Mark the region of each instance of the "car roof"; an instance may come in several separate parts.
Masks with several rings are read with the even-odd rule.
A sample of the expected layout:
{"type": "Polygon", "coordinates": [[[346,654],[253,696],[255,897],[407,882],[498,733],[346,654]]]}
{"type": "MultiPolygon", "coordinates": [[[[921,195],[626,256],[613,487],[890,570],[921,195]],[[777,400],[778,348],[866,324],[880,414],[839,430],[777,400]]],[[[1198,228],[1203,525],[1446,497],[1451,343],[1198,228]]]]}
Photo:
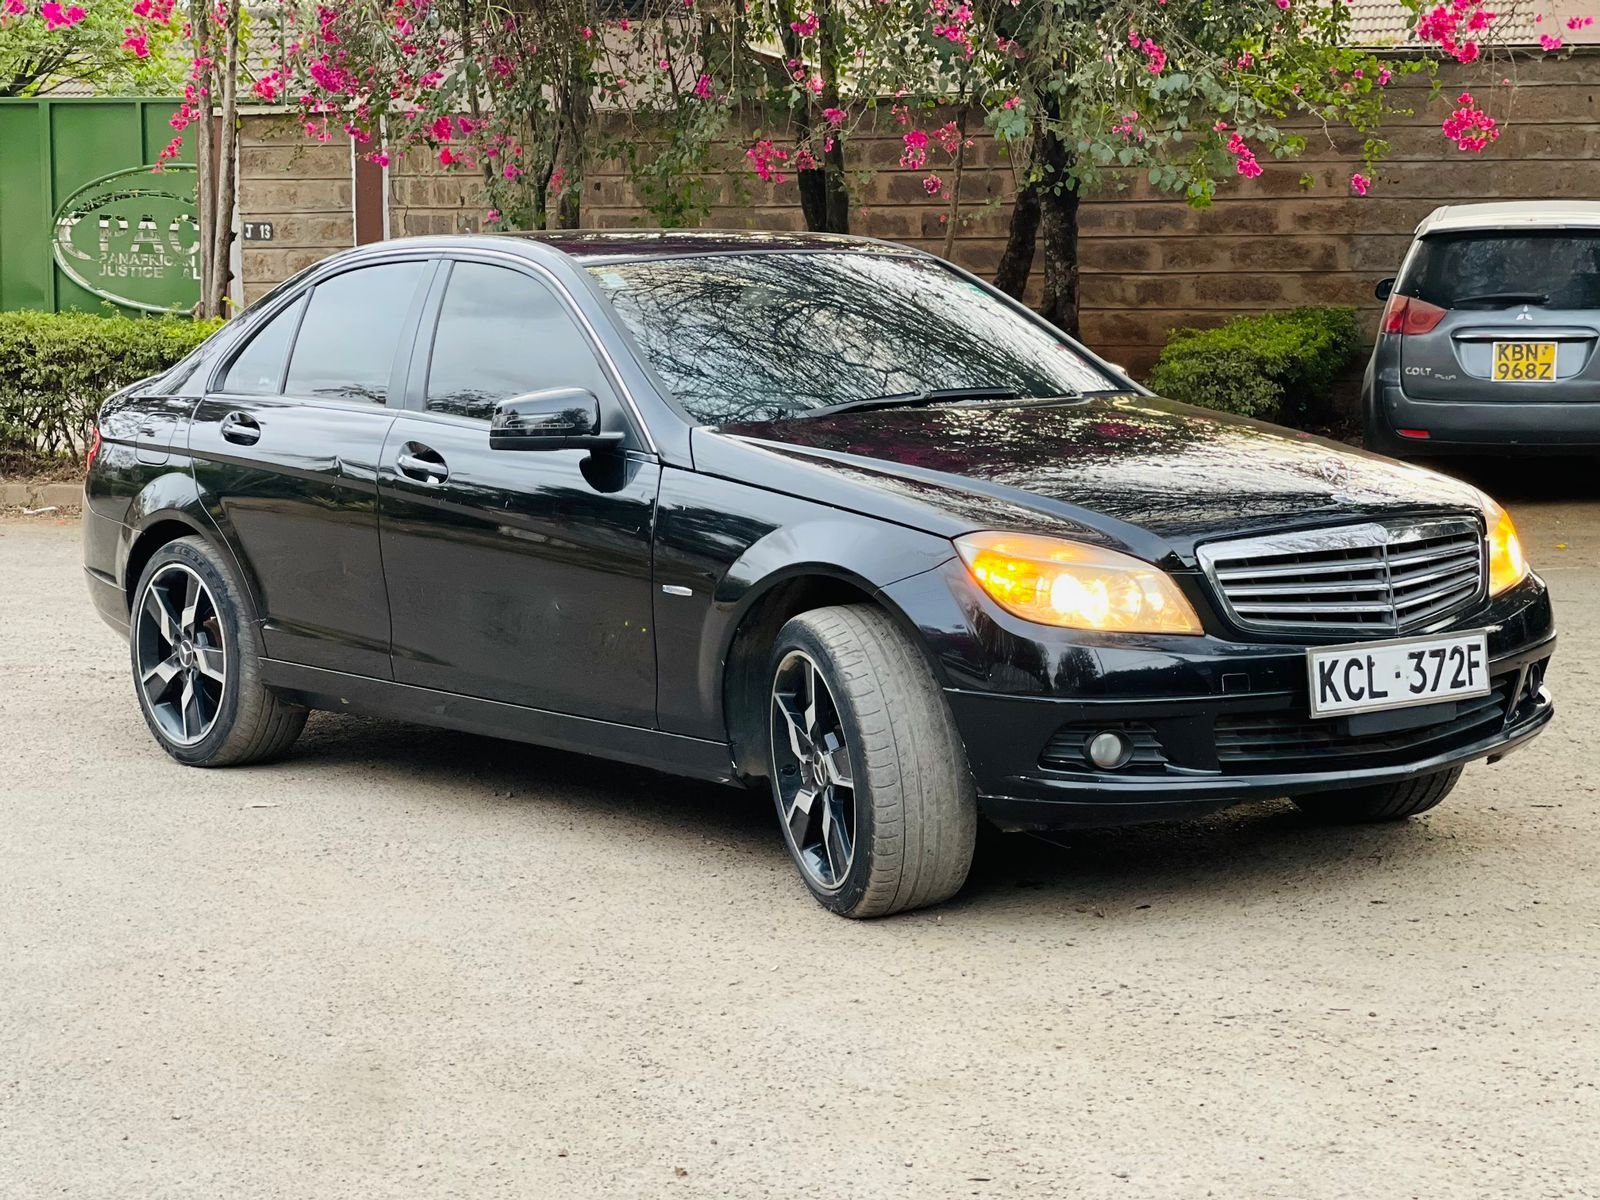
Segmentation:
{"type": "Polygon", "coordinates": [[[591,260],[738,253],[866,250],[880,252],[917,253],[911,248],[876,239],[839,234],[765,230],[697,229],[631,229],[609,230],[580,229],[512,233],[503,236],[544,243],[572,257],[591,260]]]}
{"type": "Polygon", "coordinates": [[[1417,227],[1416,236],[1420,237],[1442,232],[1577,228],[1600,228],[1600,202],[1570,200],[1491,202],[1443,206],[1434,210],[1417,227]]]}
{"type": "Polygon", "coordinates": [[[921,256],[926,253],[909,246],[871,238],[837,234],[760,230],[698,229],[632,229],[610,230],[577,229],[567,230],[427,235],[386,240],[349,251],[339,257],[358,257],[400,248],[433,249],[501,249],[540,257],[549,251],[587,262],[663,257],[772,252],[849,251],[921,256]]]}

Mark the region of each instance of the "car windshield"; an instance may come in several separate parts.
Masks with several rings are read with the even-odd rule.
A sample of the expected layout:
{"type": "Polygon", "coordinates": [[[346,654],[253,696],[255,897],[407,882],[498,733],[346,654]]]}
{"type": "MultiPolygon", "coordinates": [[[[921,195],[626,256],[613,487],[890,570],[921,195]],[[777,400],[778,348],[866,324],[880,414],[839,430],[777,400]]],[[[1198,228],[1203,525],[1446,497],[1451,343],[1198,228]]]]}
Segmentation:
{"type": "Polygon", "coordinates": [[[1600,232],[1556,231],[1503,232],[1477,231],[1468,233],[1431,235],[1423,239],[1397,290],[1443,308],[1470,307],[1502,307],[1527,303],[1561,309],[1600,309],[1600,232]]]}
{"type": "Polygon", "coordinates": [[[963,403],[1008,397],[1045,398],[1116,389],[1119,385],[1047,329],[936,261],[889,253],[808,251],[712,255],[593,265],[591,272],[654,369],[692,419],[710,425],[778,419],[884,398],[887,403],[963,403]]]}

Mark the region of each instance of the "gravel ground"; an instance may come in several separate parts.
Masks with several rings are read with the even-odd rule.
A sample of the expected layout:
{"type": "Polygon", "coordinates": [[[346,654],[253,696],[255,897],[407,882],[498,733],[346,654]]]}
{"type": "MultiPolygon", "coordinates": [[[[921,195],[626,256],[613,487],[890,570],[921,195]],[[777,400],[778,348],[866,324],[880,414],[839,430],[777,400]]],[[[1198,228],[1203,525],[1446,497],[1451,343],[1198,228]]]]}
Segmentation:
{"type": "Polygon", "coordinates": [[[783,853],[770,809],[745,795],[528,747],[349,718],[316,717],[294,757],[271,768],[208,772],[179,768],[155,749],[134,707],[122,643],[93,616],[81,583],[73,521],[0,521],[0,1197],[14,1197],[856,1197],[1528,1197],[1600,1195],[1600,829],[1591,761],[1600,587],[1600,506],[1581,470],[1561,489],[1541,470],[1504,489],[1559,603],[1564,642],[1551,678],[1562,708],[1552,731],[1504,765],[1471,767],[1452,800],[1425,819],[1384,829],[1316,829],[1282,803],[1177,826],[1006,840],[984,850],[969,888],[943,908],[864,925],[832,918],[809,900],[783,853]]]}

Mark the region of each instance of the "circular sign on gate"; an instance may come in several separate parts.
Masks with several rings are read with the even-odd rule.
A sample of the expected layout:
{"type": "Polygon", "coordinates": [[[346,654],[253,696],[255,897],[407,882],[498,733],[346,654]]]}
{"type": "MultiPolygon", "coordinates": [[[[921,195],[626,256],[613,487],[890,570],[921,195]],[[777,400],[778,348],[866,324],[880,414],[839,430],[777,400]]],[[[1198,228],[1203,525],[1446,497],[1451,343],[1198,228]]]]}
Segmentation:
{"type": "Polygon", "coordinates": [[[191,308],[198,298],[199,264],[199,236],[195,197],[195,168],[174,163],[158,173],[148,166],[123,170],[92,181],[72,193],[56,211],[53,259],[70,279],[97,296],[123,306],[147,312],[179,311],[191,308]]]}

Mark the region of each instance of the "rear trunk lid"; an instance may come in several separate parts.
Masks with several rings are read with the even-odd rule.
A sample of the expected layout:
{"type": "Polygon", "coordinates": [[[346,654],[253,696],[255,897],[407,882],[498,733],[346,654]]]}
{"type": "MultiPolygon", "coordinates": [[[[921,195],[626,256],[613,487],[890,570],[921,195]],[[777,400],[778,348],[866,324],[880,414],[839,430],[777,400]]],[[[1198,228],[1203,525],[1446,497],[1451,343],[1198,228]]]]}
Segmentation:
{"type": "Polygon", "coordinates": [[[1600,230],[1486,230],[1428,235],[1419,241],[1408,261],[1385,316],[1385,333],[1400,325],[1400,365],[1406,393],[1414,399],[1501,403],[1600,402],[1600,230]]]}

